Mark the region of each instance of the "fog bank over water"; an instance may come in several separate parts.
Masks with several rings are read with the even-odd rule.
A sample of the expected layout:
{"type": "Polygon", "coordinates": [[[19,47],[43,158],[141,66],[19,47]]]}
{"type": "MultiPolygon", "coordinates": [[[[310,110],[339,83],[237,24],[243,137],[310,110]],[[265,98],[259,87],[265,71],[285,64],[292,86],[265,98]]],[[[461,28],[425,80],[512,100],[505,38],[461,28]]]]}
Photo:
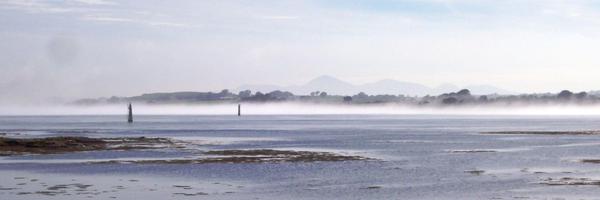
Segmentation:
{"type": "MultiPolygon", "coordinates": [[[[365,105],[335,105],[327,104],[271,103],[261,104],[247,103],[242,105],[242,115],[303,115],[370,114],[409,115],[417,115],[421,114],[426,115],[600,115],[600,105],[589,105],[585,106],[581,105],[545,105],[523,106],[465,106],[443,107],[421,107],[389,104],[365,105]]],[[[109,105],[87,106],[57,105],[34,105],[24,106],[0,106],[0,115],[126,115],[127,111],[126,105],[109,105]]],[[[185,105],[161,105],[133,104],[134,115],[231,115],[233,116],[237,114],[237,104],[207,104],[185,105]]]]}

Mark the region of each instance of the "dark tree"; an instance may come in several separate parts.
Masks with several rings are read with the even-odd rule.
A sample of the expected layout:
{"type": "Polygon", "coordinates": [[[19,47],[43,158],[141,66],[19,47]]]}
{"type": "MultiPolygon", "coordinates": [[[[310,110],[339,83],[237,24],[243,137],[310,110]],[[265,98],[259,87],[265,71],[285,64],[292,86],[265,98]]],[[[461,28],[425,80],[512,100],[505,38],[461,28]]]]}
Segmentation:
{"type": "Polygon", "coordinates": [[[366,93],[362,92],[361,92],[356,95],[355,96],[355,97],[360,98],[368,98],[368,95],[366,93]]]}
{"type": "Polygon", "coordinates": [[[253,93],[249,90],[243,90],[245,91],[240,91],[238,94],[239,97],[243,99],[243,98],[247,98],[251,96],[252,94],[253,93]]]}
{"type": "Polygon", "coordinates": [[[582,99],[586,98],[588,94],[587,92],[580,92],[575,95],[576,98],[581,100],[582,99]]]}
{"type": "Polygon", "coordinates": [[[268,97],[267,101],[268,100],[285,100],[293,98],[294,96],[292,93],[285,91],[276,90],[266,94],[268,97]]]}
{"type": "Polygon", "coordinates": [[[482,102],[487,102],[488,101],[488,97],[485,95],[483,95],[479,97],[479,101],[482,102]]]}
{"type": "Polygon", "coordinates": [[[458,99],[454,97],[447,97],[449,98],[444,98],[442,101],[443,104],[454,104],[458,102],[458,99]]]}
{"type": "Polygon", "coordinates": [[[568,90],[564,90],[560,92],[557,97],[559,99],[570,99],[573,95],[574,94],[570,91],[568,90]]]}
{"type": "Polygon", "coordinates": [[[352,101],[352,97],[350,96],[345,96],[344,98],[343,96],[343,101],[346,102],[351,102],[352,101]]]}
{"type": "Polygon", "coordinates": [[[462,96],[470,96],[471,94],[469,90],[467,89],[464,89],[460,90],[457,94],[457,95],[462,96]]]}
{"type": "Polygon", "coordinates": [[[262,99],[265,97],[265,93],[264,95],[263,93],[259,91],[257,92],[256,92],[254,96],[252,96],[253,98],[257,100],[262,99]]]}
{"type": "Polygon", "coordinates": [[[223,95],[227,95],[231,94],[228,89],[223,89],[219,94],[223,95]]]}

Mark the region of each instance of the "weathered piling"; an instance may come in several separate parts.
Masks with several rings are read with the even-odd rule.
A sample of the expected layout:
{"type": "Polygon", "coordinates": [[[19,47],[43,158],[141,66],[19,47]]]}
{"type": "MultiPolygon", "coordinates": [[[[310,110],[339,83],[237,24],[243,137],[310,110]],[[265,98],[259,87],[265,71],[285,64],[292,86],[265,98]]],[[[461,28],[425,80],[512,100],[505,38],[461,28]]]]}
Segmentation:
{"type": "Polygon", "coordinates": [[[132,109],[132,105],[133,104],[129,103],[128,108],[128,123],[133,123],[133,118],[132,109]]]}
{"type": "Polygon", "coordinates": [[[238,104],[238,116],[241,116],[241,104],[238,104]]]}

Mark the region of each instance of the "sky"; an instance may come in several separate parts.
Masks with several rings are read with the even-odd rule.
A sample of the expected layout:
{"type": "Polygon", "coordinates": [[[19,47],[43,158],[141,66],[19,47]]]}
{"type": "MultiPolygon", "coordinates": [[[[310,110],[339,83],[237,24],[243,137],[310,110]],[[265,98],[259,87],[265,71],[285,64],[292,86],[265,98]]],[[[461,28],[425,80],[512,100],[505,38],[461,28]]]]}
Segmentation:
{"type": "Polygon", "coordinates": [[[600,1],[554,0],[358,0],[248,0],[244,1],[228,0],[135,0],[127,1],[105,0],[0,0],[0,102],[66,101],[82,97],[130,96],[151,92],[186,91],[219,91],[225,88],[233,89],[246,84],[299,85],[321,75],[329,75],[357,84],[386,79],[414,82],[433,87],[447,83],[459,85],[487,84],[517,92],[557,92],[563,89],[586,91],[600,89],[600,1]]]}

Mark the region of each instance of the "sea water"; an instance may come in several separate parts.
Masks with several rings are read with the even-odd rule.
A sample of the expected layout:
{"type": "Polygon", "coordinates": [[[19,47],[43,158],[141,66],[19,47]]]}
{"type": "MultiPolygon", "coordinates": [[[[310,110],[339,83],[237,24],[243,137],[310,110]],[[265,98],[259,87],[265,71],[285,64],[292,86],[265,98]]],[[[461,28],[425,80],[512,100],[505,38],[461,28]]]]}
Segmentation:
{"type": "Polygon", "coordinates": [[[598,199],[600,192],[598,186],[573,185],[549,186],[541,183],[548,179],[573,178],[600,179],[600,164],[579,163],[582,158],[600,158],[600,135],[498,135],[480,134],[487,131],[536,130],[600,130],[600,116],[496,116],[456,115],[441,116],[433,115],[305,115],[209,116],[160,116],[136,116],[134,124],[128,124],[125,116],[0,116],[0,132],[12,137],[82,136],[93,137],[166,137],[190,143],[185,149],[168,149],[117,151],[99,151],[46,155],[31,155],[0,157],[0,199],[259,199],[512,199],[517,198],[540,199],[598,199]],[[90,164],[91,161],[190,158],[199,152],[213,149],[267,149],[320,151],[374,158],[367,161],[223,164],[90,164]],[[50,194],[42,192],[55,185],[66,186],[55,190],[64,192],[50,194]]]}

